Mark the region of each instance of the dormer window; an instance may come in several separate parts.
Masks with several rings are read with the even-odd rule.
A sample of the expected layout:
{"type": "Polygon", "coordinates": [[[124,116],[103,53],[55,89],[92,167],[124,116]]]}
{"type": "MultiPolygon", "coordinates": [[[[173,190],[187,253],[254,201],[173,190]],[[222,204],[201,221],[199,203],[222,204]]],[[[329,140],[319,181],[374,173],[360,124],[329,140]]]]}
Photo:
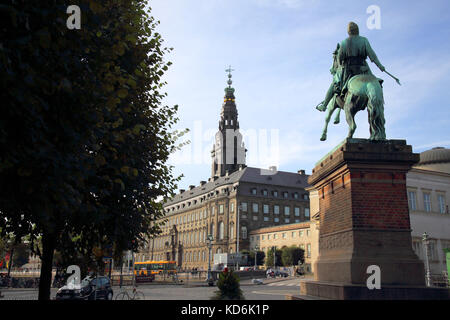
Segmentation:
{"type": "Polygon", "coordinates": [[[251,191],[252,195],[256,195],[257,193],[257,192],[256,188],[252,188],[251,191]]]}
{"type": "Polygon", "coordinates": [[[262,192],[263,196],[267,196],[268,195],[268,191],[266,189],[262,190],[262,192]]]}

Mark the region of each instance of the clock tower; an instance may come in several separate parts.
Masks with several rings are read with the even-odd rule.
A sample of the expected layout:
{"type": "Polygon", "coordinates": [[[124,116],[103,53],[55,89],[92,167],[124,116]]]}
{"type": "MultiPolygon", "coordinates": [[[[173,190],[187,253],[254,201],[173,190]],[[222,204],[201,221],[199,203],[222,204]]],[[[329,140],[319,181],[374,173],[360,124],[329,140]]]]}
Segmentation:
{"type": "Polygon", "coordinates": [[[238,114],[235,102],[234,89],[231,87],[232,83],[232,77],[231,73],[233,71],[230,66],[226,71],[228,74],[228,87],[225,88],[225,94],[220,115],[219,130],[215,136],[215,141],[211,152],[212,160],[212,177],[217,176],[223,176],[234,171],[238,170],[240,165],[245,166],[246,151],[241,134],[239,130],[238,114]]]}

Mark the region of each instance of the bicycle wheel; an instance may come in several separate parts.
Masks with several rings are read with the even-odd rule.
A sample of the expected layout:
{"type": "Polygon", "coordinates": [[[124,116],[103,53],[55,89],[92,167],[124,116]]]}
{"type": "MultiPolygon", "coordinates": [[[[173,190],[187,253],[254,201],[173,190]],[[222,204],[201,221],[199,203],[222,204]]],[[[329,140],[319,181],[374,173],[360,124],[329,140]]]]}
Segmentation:
{"type": "Polygon", "coordinates": [[[133,296],[133,299],[131,300],[145,300],[145,296],[143,292],[139,291],[136,291],[133,296]]]}
{"type": "Polygon", "coordinates": [[[121,292],[116,296],[115,300],[129,300],[129,295],[125,292],[121,292]]]}

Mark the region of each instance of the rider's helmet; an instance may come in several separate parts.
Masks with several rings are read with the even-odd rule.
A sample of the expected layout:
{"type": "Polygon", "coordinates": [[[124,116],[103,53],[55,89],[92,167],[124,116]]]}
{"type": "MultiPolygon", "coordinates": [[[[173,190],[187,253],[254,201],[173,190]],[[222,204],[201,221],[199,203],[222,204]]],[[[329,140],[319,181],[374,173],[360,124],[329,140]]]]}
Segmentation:
{"type": "Polygon", "coordinates": [[[349,22],[348,27],[348,29],[347,30],[349,35],[359,35],[359,28],[357,24],[353,22],[349,22]]]}

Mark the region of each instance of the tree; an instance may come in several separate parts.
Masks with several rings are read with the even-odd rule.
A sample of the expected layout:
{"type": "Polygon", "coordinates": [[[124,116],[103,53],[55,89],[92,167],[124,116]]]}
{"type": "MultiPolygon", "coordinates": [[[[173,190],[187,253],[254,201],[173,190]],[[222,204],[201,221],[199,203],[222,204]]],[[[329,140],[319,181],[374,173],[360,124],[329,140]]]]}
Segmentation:
{"type": "Polygon", "coordinates": [[[55,249],[65,256],[65,262],[80,255],[92,259],[92,248],[112,248],[118,252],[129,248],[136,250],[145,240],[146,236],[159,231],[159,225],[151,223],[163,215],[161,201],[173,195],[177,180],[172,174],[172,168],[166,164],[169,154],[178,148],[174,141],[183,133],[171,132],[171,128],[176,122],[177,107],[161,106],[166,93],[159,92],[164,84],[160,79],[171,63],[163,60],[163,55],[171,50],[162,46],[163,39],[155,30],[158,23],[149,14],[146,1],[81,0],[82,25],[80,30],[69,30],[66,26],[66,6],[54,0],[36,3],[9,0],[2,4],[0,36],[2,43],[0,47],[0,98],[2,102],[0,122],[0,211],[4,219],[0,220],[1,234],[12,233],[17,237],[29,236],[32,250],[42,259],[39,298],[49,300],[52,265],[55,249]]]}
{"type": "Polygon", "coordinates": [[[22,267],[24,264],[28,263],[29,259],[30,251],[28,245],[24,243],[19,243],[15,245],[14,246],[13,265],[15,267],[22,267]]]}
{"type": "MultiPolygon", "coordinates": [[[[257,251],[256,254],[257,261],[257,265],[263,265],[264,263],[265,257],[265,253],[262,251],[257,251]]],[[[254,265],[255,259],[255,251],[251,251],[249,254],[249,265],[254,265]]]]}
{"type": "Polygon", "coordinates": [[[239,283],[240,281],[239,277],[230,270],[229,272],[227,269],[225,271],[219,274],[219,278],[217,284],[217,286],[219,289],[211,299],[216,300],[245,300],[239,283]]]}
{"type": "MultiPolygon", "coordinates": [[[[266,256],[265,258],[265,262],[266,266],[274,266],[274,249],[272,246],[268,251],[266,256]]],[[[282,254],[282,250],[278,249],[277,248],[275,252],[276,258],[276,266],[282,266],[282,260],[281,256],[282,254]]]]}
{"type": "Polygon", "coordinates": [[[282,248],[282,251],[281,258],[283,266],[291,266],[296,265],[300,260],[302,264],[304,260],[304,250],[294,245],[293,246],[287,247],[282,248]]]}

